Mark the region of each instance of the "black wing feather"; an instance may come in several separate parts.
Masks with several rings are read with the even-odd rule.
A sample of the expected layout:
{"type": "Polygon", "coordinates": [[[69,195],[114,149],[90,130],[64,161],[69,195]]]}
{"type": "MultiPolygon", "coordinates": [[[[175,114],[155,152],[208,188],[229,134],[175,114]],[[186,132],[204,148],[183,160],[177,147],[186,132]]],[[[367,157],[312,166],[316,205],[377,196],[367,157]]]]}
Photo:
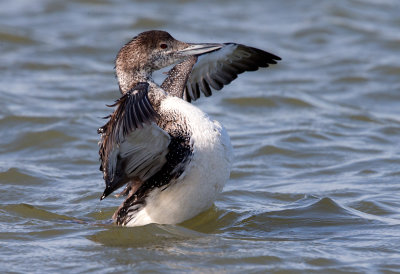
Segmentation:
{"type": "Polygon", "coordinates": [[[124,141],[126,136],[137,129],[143,128],[143,124],[151,124],[151,122],[155,122],[158,116],[157,112],[153,108],[148,98],[148,90],[149,84],[144,82],[140,82],[136,86],[126,93],[110,107],[117,107],[110,117],[110,120],[101,128],[97,131],[101,134],[100,148],[99,152],[101,163],[101,168],[106,184],[106,188],[102,197],[102,199],[126,182],[125,174],[117,168],[113,169],[109,167],[110,154],[111,154],[114,147],[119,145],[124,141]],[[142,108],[147,110],[143,112],[142,108]]]}
{"type": "Polygon", "coordinates": [[[183,98],[189,102],[198,99],[201,93],[208,97],[213,94],[211,89],[219,90],[236,79],[238,75],[246,71],[254,71],[261,67],[267,67],[271,64],[276,64],[281,58],[268,52],[255,48],[233,43],[227,43],[221,49],[211,53],[200,56],[198,61],[194,66],[185,88],[183,98]]]}

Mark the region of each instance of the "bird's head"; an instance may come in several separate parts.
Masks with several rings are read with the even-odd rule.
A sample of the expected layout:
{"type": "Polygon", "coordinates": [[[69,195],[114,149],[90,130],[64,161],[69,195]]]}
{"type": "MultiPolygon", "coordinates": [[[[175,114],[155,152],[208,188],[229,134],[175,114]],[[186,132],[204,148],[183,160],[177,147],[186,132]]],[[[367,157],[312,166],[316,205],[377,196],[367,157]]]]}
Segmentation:
{"type": "Polygon", "coordinates": [[[116,68],[130,71],[134,70],[151,72],[176,63],[181,61],[189,56],[199,55],[217,50],[221,48],[224,44],[213,44],[207,43],[197,44],[187,43],[174,39],[168,32],[152,30],[141,33],[135,37],[125,45],[122,48],[119,52],[116,59],[116,68]]]}

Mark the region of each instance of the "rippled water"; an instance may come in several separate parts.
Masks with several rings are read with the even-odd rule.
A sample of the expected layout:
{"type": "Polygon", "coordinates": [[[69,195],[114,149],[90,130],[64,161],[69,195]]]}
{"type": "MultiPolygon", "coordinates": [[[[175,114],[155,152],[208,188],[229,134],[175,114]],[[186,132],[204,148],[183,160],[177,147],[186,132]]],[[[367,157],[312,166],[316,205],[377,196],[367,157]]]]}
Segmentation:
{"type": "Polygon", "coordinates": [[[127,271],[262,272],[394,272],[400,270],[400,16],[400,2],[396,0],[282,1],[178,1],[138,2],[111,0],[78,0],[72,1],[21,0],[0,2],[0,272],[123,272],[127,271]],[[175,226],[155,225],[133,228],[121,228],[111,224],[110,217],[122,200],[113,197],[99,201],[104,185],[98,166],[96,129],[105,122],[100,118],[111,112],[106,106],[119,96],[113,70],[114,57],[121,46],[133,36],[147,29],[165,29],[178,39],[193,42],[239,42],[268,50],[284,58],[279,65],[241,76],[222,91],[195,104],[224,124],[230,133],[236,156],[230,180],[213,208],[184,224],[175,226]]]}

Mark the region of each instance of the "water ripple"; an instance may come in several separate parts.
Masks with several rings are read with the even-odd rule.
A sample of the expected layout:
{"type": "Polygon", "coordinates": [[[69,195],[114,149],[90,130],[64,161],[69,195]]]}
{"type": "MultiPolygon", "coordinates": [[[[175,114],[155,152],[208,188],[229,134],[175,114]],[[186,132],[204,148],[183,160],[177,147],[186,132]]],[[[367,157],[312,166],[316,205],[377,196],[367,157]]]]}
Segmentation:
{"type": "Polygon", "coordinates": [[[0,206],[0,272],[31,272],[34,268],[46,272],[235,272],[296,272],[313,273],[338,272],[348,273],[395,272],[399,269],[399,230],[400,126],[399,6],[397,0],[305,1],[251,1],[242,6],[235,0],[211,1],[149,1],[91,0],[59,1],[36,0],[32,1],[9,1],[0,8],[0,74],[0,190],[2,194],[0,206]],[[114,198],[98,201],[104,185],[98,166],[97,129],[112,110],[106,107],[120,96],[113,68],[117,50],[137,33],[153,28],[165,29],[178,39],[194,42],[237,42],[268,50],[284,58],[279,65],[244,74],[210,98],[203,98],[193,103],[225,126],[230,134],[236,157],[230,179],[214,207],[191,220],[176,226],[152,225],[140,228],[118,228],[110,220],[120,201],[114,198]]]}

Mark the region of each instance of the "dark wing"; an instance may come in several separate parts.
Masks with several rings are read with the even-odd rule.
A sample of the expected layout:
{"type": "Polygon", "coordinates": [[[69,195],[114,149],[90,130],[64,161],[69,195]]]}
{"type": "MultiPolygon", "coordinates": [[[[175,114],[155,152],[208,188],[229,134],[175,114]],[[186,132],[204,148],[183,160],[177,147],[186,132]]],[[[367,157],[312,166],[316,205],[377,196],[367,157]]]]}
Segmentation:
{"type": "Polygon", "coordinates": [[[101,199],[103,199],[115,190],[130,180],[130,178],[136,178],[142,181],[150,177],[158,171],[164,165],[170,139],[168,134],[154,123],[158,115],[151,105],[147,96],[149,83],[140,83],[125,94],[112,106],[117,106],[106,125],[99,129],[99,133],[101,133],[100,149],[99,151],[101,163],[101,168],[106,185],[106,188],[101,199]]]}
{"type": "Polygon", "coordinates": [[[267,67],[271,64],[276,64],[280,57],[259,49],[239,44],[231,43],[226,43],[224,47],[211,53],[199,56],[197,62],[194,66],[188,80],[183,98],[188,101],[199,99],[201,93],[208,97],[212,95],[212,89],[219,90],[232,81],[237,78],[237,75],[246,71],[254,71],[261,67],[267,67]]]}

